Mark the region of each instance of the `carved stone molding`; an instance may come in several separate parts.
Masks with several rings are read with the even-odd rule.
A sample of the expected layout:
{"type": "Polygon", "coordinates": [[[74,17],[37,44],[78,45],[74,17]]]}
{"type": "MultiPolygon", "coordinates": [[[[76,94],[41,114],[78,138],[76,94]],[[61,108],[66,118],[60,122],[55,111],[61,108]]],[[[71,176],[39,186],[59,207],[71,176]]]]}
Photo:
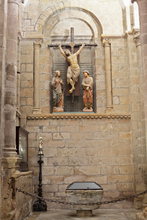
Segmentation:
{"type": "Polygon", "coordinates": [[[105,40],[108,39],[106,40],[114,39],[125,38],[125,34],[121,35],[106,35],[102,34],[101,37],[102,43],[104,38],[105,40]]]}
{"type": "Polygon", "coordinates": [[[73,114],[65,113],[58,113],[54,114],[50,114],[46,115],[41,114],[35,115],[31,115],[27,116],[27,120],[39,120],[56,119],[131,119],[131,115],[127,114],[105,114],[89,113],[77,113],[73,114]]]}

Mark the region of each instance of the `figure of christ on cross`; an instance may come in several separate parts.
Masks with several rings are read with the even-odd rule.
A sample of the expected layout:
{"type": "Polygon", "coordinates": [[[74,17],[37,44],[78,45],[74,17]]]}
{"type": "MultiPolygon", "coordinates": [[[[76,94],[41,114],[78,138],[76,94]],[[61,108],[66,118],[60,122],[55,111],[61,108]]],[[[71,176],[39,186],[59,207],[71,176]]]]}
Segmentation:
{"type": "Polygon", "coordinates": [[[82,45],[77,52],[73,53],[69,52],[71,51],[67,49],[64,51],[61,46],[60,44],[59,47],[61,54],[65,57],[67,62],[69,65],[67,71],[67,83],[71,85],[71,90],[70,88],[69,93],[73,93],[73,92],[75,89],[75,85],[78,80],[78,78],[80,74],[80,68],[78,62],[78,58],[77,58],[81,51],[85,45],[86,44],[82,44],[82,45]]]}
{"type": "Polygon", "coordinates": [[[69,46],[71,47],[71,52],[67,49],[66,48],[65,52],[61,46],[61,45],[53,44],[47,45],[50,47],[59,47],[61,54],[65,57],[67,62],[69,65],[67,71],[67,83],[71,85],[71,89],[69,91],[70,94],[73,94],[73,92],[75,89],[75,85],[78,80],[78,78],[80,74],[80,68],[78,62],[78,56],[85,45],[86,46],[97,46],[97,44],[93,43],[79,44],[75,44],[74,41],[74,29],[72,26],[70,29],[70,39],[72,41],[68,44],[63,44],[62,46],[66,47],[69,46]],[[74,47],[80,47],[78,51],[74,53],[74,47]]]}

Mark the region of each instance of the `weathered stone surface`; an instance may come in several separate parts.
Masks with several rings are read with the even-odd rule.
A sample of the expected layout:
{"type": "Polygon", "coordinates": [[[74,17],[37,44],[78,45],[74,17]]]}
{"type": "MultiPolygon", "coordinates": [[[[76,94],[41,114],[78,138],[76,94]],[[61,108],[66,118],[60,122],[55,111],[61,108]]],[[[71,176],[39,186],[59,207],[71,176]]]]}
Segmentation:
{"type": "Polygon", "coordinates": [[[114,192],[120,193],[122,192],[126,192],[130,193],[134,191],[133,185],[134,179],[134,169],[132,157],[133,153],[131,147],[130,120],[108,120],[79,119],[75,120],[65,119],[59,120],[56,125],[56,119],[48,119],[46,120],[31,121],[32,120],[27,121],[27,125],[29,132],[30,144],[34,147],[30,149],[30,163],[31,167],[35,165],[34,155],[37,154],[37,144],[35,139],[37,136],[38,129],[41,125],[42,130],[39,134],[43,137],[44,143],[43,147],[44,153],[44,158],[45,162],[43,166],[43,181],[46,187],[46,193],[48,189],[51,194],[51,188],[53,187],[56,196],[65,196],[64,188],[73,181],[95,181],[103,186],[106,192],[104,196],[108,197],[114,194],[114,192]],[[58,134],[68,134],[68,136],[64,135],[61,136],[58,134]],[[57,130],[61,131],[59,133],[55,131],[57,130]],[[50,188],[46,185],[49,184],[50,188]],[[45,127],[43,124],[44,121],[45,127]],[[87,126],[88,123],[89,129],[87,126]]]}

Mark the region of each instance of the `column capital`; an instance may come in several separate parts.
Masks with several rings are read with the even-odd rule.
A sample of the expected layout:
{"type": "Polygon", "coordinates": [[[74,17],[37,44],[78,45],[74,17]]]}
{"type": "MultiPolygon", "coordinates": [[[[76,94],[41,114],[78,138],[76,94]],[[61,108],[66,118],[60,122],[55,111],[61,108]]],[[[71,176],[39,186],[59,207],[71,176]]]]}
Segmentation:
{"type": "Polygon", "coordinates": [[[109,39],[107,38],[103,38],[102,40],[103,46],[108,47],[110,47],[111,43],[109,39]]]}
{"type": "Polygon", "coordinates": [[[101,35],[101,39],[103,44],[103,46],[108,47],[112,46],[111,45],[111,43],[110,38],[104,35],[101,35]]]}
{"type": "Polygon", "coordinates": [[[41,46],[42,44],[42,39],[39,39],[34,41],[34,45],[38,45],[41,46]]]}

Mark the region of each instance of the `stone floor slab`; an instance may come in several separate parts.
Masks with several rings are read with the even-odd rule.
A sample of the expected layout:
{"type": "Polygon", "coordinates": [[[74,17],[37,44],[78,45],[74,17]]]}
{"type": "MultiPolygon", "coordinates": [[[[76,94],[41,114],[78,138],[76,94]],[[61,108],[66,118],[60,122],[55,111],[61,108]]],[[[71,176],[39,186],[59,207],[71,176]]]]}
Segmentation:
{"type": "Polygon", "coordinates": [[[65,210],[57,210],[40,213],[34,213],[30,216],[25,219],[26,220],[135,220],[136,210],[134,209],[100,209],[93,212],[93,217],[76,217],[75,213],[76,213],[75,211],[65,210]]]}

